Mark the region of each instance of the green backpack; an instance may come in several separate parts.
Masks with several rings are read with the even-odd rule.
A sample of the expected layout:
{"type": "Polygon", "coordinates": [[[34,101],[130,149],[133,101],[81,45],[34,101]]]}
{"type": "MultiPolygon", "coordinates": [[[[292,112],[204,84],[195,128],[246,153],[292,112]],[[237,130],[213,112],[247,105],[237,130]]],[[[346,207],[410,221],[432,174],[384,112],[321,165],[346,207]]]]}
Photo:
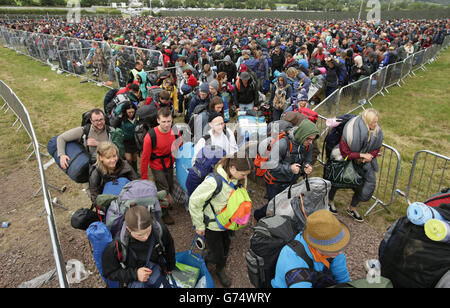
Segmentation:
{"type": "MultiPolygon", "coordinates": [[[[233,192],[231,194],[225,207],[217,214],[211,205],[211,208],[215,217],[215,221],[221,230],[238,230],[245,227],[250,219],[252,206],[251,200],[246,189],[241,186],[236,186],[232,183],[228,183],[222,176],[216,173],[212,173],[212,177],[216,180],[217,187],[213,195],[205,204],[204,209],[208,204],[209,206],[212,199],[222,188],[222,183],[225,183],[233,188],[233,192]]],[[[211,220],[205,215],[205,221],[207,225],[211,220]]]]}

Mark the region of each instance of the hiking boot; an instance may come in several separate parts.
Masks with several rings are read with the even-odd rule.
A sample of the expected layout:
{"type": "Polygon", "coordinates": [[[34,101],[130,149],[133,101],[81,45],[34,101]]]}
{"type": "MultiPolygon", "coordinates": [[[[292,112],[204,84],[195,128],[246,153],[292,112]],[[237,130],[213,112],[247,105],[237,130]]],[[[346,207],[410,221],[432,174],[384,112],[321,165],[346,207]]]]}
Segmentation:
{"type": "Polygon", "coordinates": [[[332,203],[328,203],[328,207],[330,212],[335,215],[338,213],[336,208],[334,204],[334,202],[330,202],[332,203]]]}
{"type": "Polygon", "coordinates": [[[352,217],[355,221],[359,222],[363,222],[364,221],[363,219],[356,210],[352,210],[348,209],[346,211],[348,215],[352,217]]]}
{"type": "Polygon", "coordinates": [[[230,278],[225,274],[224,268],[220,269],[216,269],[216,274],[219,279],[220,283],[226,288],[230,287],[232,283],[231,282],[230,278]]]}
{"type": "Polygon", "coordinates": [[[168,209],[166,208],[167,209],[162,209],[162,220],[165,225],[173,225],[175,223],[174,219],[170,215],[168,209]]]}

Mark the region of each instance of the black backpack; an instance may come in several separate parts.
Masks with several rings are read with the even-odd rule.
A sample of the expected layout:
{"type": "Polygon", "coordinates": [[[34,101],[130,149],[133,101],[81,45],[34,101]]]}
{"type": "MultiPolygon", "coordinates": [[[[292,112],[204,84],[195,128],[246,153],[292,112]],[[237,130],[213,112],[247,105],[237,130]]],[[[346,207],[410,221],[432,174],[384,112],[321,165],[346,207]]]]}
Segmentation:
{"type": "Polygon", "coordinates": [[[327,159],[327,160],[330,159],[331,153],[334,147],[339,144],[341,139],[344,127],[347,122],[354,117],[356,116],[352,114],[343,114],[345,115],[338,116],[337,119],[340,123],[337,127],[332,128],[325,137],[323,147],[326,147],[324,152],[322,148],[322,156],[325,151],[327,159]]]}
{"type": "Polygon", "coordinates": [[[280,216],[277,215],[261,218],[258,223],[254,228],[254,233],[250,239],[250,247],[246,254],[246,258],[249,280],[255,288],[271,288],[271,279],[275,277],[275,270],[277,261],[282,248],[289,243],[292,242],[301,229],[298,222],[288,216],[280,216]]]}
{"type": "MultiPolygon", "coordinates": [[[[387,231],[379,247],[379,259],[381,266],[381,275],[391,280],[393,284],[394,288],[434,288],[444,274],[445,275],[450,269],[450,243],[433,241],[427,237],[424,231],[424,227],[416,225],[410,222],[408,218],[405,216],[396,221],[387,231]]],[[[438,207],[434,207],[446,220],[450,220],[450,204],[442,204],[438,207]]]]}

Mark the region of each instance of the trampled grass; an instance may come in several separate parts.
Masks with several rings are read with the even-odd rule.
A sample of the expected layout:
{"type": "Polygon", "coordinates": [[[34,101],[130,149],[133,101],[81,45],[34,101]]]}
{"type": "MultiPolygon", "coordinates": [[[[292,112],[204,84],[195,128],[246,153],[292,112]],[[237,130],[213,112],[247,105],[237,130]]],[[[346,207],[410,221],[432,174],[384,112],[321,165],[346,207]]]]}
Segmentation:
{"type": "MultiPolygon", "coordinates": [[[[407,187],[411,166],[410,162],[417,151],[426,149],[450,157],[450,94],[448,78],[450,74],[450,50],[443,51],[436,61],[426,67],[426,71],[418,70],[415,76],[406,78],[401,87],[391,87],[387,96],[378,96],[372,100],[373,107],[381,112],[381,124],[385,135],[384,143],[398,150],[402,160],[399,181],[397,187],[403,190],[407,187]]],[[[107,89],[91,83],[80,83],[81,78],[57,74],[48,66],[30,59],[4,47],[0,47],[0,79],[10,86],[28,110],[39,142],[45,146],[50,138],[70,128],[80,125],[82,113],[94,107],[101,107],[107,89]]],[[[15,168],[23,166],[23,161],[31,151],[24,151],[30,140],[22,128],[16,134],[16,128],[11,126],[15,120],[13,113],[1,111],[0,116],[0,148],[0,178],[15,168]]],[[[382,211],[367,218],[368,221],[381,229],[400,216],[404,216],[407,205],[403,197],[398,196],[390,208],[392,215],[382,211]]],[[[389,151],[384,156],[386,165],[381,178],[389,178],[387,192],[383,189],[380,194],[389,199],[393,175],[391,170],[387,175],[389,164],[389,151]]],[[[351,191],[338,191],[336,199],[338,210],[344,209],[351,198],[351,191]]],[[[438,163],[434,166],[432,160],[429,165],[419,167],[428,170],[435,169],[435,174],[440,176],[443,166],[438,163]]],[[[370,201],[363,204],[360,212],[364,213],[374,202],[370,201]]],[[[434,195],[436,184],[429,184],[428,192],[434,195]]],[[[449,186],[448,170],[442,186],[449,186]]],[[[318,167],[315,175],[320,176],[322,171],[318,167]]]]}

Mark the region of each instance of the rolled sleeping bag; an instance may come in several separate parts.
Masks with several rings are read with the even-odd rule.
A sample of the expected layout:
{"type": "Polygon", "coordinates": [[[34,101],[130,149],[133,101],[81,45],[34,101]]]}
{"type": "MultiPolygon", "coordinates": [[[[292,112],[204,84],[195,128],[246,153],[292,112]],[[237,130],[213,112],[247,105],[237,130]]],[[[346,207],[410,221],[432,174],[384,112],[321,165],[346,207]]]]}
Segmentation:
{"type": "Polygon", "coordinates": [[[428,220],[433,219],[437,219],[442,221],[446,221],[445,220],[436,210],[431,207],[428,206],[421,202],[414,202],[408,206],[407,212],[407,216],[410,221],[414,224],[419,226],[423,226],[428,220]]]}
{"type": "Polygon", "coordinates": [[[47,150],[50,155],[54,158],[57,165],[74,181],[78,183],[85,183],[89,181],[89,156],[84,149],[82,145],[75,141],[71,142],[67,142],[65,150],[66,154],[70,159],[68,168],[66,169],[61,168],[60,162],[60,158],[58,157],[57,144],[57,140],[58,136],[54,136],[49,142],[47,146],[47,150]]]}
{"type": "Polygon", "coordinates": [[[425,223],[424,227],[425,233],[430,240],[436,241],[450,243],[450,226],[449,222],[439,220],[435,219],[430,219],[425,223]]]}

